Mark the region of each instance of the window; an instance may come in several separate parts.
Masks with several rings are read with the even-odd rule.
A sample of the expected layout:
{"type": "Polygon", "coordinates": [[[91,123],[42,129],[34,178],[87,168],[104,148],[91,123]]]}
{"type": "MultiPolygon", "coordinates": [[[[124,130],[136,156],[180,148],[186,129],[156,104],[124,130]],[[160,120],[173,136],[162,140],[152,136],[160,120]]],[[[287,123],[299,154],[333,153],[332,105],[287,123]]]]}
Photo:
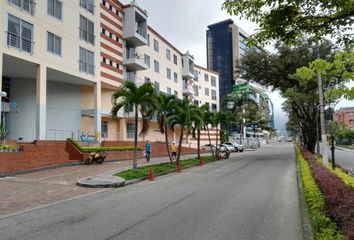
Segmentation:
{"type": "Polygon", "coordinates": [[[23,10],[28,12],[32,15],[34,14],[35,2],[32,0],[8,0],[8,2],[17,6],[23,10]]]}
{"type": "Polygon", "coordinates": [[[211,76],[211,84],[212,86],[216,86],[216,77],[215,76],[211,76]]]}
{"type": "Polygon", "coordinates": [[[209,75],[208,74],[204,74],[204,78],[207,83],[209,80],[209,75]]]}
{"type": "Polygon", "coordinates": [[[85,41],[94,45],[95,36],[94,35],[94,23],[89,20],[83,16],[81,14],[80,17],[80,39],[85,40],[85,41]]]}
{"type": "Polygon", "coordinates": [[[171,88],[167,87],[167,94],[170,95],[172,94],[172,92],[171,88]]]}
{"type": "Polygon", "coordinates": [[[174,82],[177,83],[178,81],[178,77],[177,73],[174,72],[174,82]]]}
{"type": "Polygon", "coordinates": [[[59,55],[61,55],[61,48],[62,50],[61,43],[61,37],[58,36],[52,33],[48,32],[47,31],[48,36],[47,43],[47,50],[52,53],[59,55]]]}
{"type": "Polygon", "coordinates": [[[195,85],[193,86],[194,90],[195,96],[199,96],[199,90],[198,85],[195,85]]]}
{"type": "Polygon", "coordinates": [[[217,100],[216,91],[217,90],[213,90],[212,88],[211,93],[212,100],[217,100]]]}
{"type": "Polygon", "coordinates": [[[135,130],[136,128],[135,124],[129,123],[128,122],[126,126],[127,128],[126,127],[127,133],[127,138],[130,139],[134,138],[135,134],[135,130]]]}
{"type": "Polygon", "coordinates": [[[94,75],[94,53],[86,49],[80,47],[80,50],[79,69],[81,72],[85,72],[91,75],[94,75]]]}
{"type": "Polygon", "coordinates": [[[194,100],[194,106],[199,106],[199,101],[198,100],[194,100]]]}
{"type": "Polygon", "coordinates": [[[84,8],[88,11],[92,13],[93,15],[94,13],[94,0],[80,0],[80,6],[84,8]]]}
{"type": "Polygon", "coordinates": [[[151,35],[147,34],[147,45],[150,46],[150,36],[151,35]]]}
{"type": "Polygon", "coordinates": [[[146,77],[144,77],[144,82],[146,83],[151,82],[150,78],[146,77]]]}
{"type": "Polygon", "coordinates": [[[8,17],[7,43],[8,46],[11,46],[19,49],[26,52],[31,53],[33,52],[33,25],[18,18],[9,14],[8,17]]]}
{"type": "Polygon", "coordinates": [[[159,92],[160,90],[160,86],[159,82],[155,81],[154,84],[156,92],[159,92]]]}
{"type": "Polygon", "coordinates": [[[177,98],[178,96],[178,92],[176,91],[174,91],[174,94],[177,98]]]}
{"type": "Polygon", "coordinates": [[[157,73],[159,73],[159,62],[155,60],[154,61],[154,71],[157,73]]]}
{"type": "Polygon", "coordinates": [[[108,138],[108,122],[104,121],[102,121],[101,124],[101,138],[108,138]]]}
{"type": "Polygon", "coordinates": [[[146,54],[144,54],[144,62],[148,67],[149,69],[150,67],[150,56],[149,56],[146,54]]]}
{"type": "Polygon", "coordinates": [[[171,79],[171,69],[167,68],[166,71],[166,77],[169,79],[171,79]]]}
{"type": "Polygon", "coordinates": [[[155,38],[154,40],[154,50],[157,52],[159,52],[159,43],[155,38]]]}
{"type": "Polygon", "coordinates": [[[61,20],[62,18],[62,2],[58,0],[49,0],[47,1],[48,7],[48,14],[56,18],[61,20]]]}
{"type": "Polygon", "coordinates": [[[212,111],[215,112],[217,111],[217,105],[213,103],[214,104],[211,104],[212,111]]]}
{"type": "Polygon", "coordinates": [[[209,88],[205,88],[205,95],[208,96],[209,96],[209,88]]]}
{"type": "Polygon", "coordinates": [[[166,58],[169,60],[171,60],[171,51],[168,49],[166,49],[166,58]]]}
{"type": "Polygon", "coordinates": [[[173,61],[175,65],[177,65],[178,59],[177,60],[177,55],[173,54],[173,61]]]}

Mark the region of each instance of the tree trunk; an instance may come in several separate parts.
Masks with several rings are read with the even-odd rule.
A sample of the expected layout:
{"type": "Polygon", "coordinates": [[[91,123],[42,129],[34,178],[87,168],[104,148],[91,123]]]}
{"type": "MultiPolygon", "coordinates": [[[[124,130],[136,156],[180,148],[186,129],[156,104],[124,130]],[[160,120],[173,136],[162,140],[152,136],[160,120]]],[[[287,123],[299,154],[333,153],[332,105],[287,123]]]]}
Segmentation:
{"type": "Polygon", "coordinates": [[[168,143],[168,134],[167,130],[168,131],[167,125],[165,122],[165,143],[169,159],[170,159],[170,163],[172,163],[172,159],[168,143]]]}
{"type": "Polygon", "coordinates": [[[217,147],[218,143],[218,139],[219,131],[218,126],[216,126],[216,145],[215,154],[218,158],[219,157],[219,153],[218,146],[217,147]]]}
{"type": "Polygon", "coordinates": [[[137,169],[137,148],[138,132],[138,106],[136,103],[135,108],[135,131],[134,135],[135,133],[134,140],[134,147],[133,164],[133,169],[137,169]]]}
{"type": "Polygon", "coordinates": [[[208,135],[208,138],[211,150],[212,156],[215,156],[214,153],[213,147],[212,147],[210,134],[208,126],[206,126],[207,131],[208,135]]]}
{"type": "Polygon", "coordinates": [[[200,130],[198,127],[197,134],[197,154],[199,160],[200,158],[200,130]]]}
{"type": "Polygon", "coordinates": [[[177,162],[177,166],[180,162],[180,157],[182,146],[182,142],[184,133],[184,129],[185,128],[181,127],[181,130],[179,142],[178,150],[176,164],[177,162]]]}

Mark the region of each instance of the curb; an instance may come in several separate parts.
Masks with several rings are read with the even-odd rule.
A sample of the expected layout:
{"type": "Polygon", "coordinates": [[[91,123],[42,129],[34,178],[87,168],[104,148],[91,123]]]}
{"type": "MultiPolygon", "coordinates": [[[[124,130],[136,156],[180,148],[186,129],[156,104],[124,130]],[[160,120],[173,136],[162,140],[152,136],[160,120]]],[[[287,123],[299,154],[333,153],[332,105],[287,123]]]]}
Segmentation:
{"type": "Polygon", "coordinates": [[[349,149],[341,147],[335,146],[335,149],[339,149],[340,150],[354,153],[354,150],[349,149]]]}
{"type": "Polygon", "coordinates": [[[296,164],[297,179],[299,195],[299,204],[301,219],[302,235],[302,239],[305,240],[312,240],[314,239],[312,226],[311,222],[309,218],[307,203],[306,203],[304,194],[304,190],[300,173],[300,168],[298,160],[296,154],[294,153],[296,164]]]}

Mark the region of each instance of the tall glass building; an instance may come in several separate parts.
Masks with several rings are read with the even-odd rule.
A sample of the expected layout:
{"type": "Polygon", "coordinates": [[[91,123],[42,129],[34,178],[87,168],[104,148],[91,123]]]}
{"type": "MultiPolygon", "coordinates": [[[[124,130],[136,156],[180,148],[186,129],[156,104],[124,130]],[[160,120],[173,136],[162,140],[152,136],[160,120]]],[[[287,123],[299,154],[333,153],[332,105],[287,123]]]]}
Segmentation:
{"type": "Polygon", "coordinates": [[[219,91],[220,101],[226,95],[232,92],[232,86],[235,84],[239,74],[239,62],[247,49],[246,42],[247,34],[234,24],[233,20],[229,19],[224,21],[209,25],[206,33],[207,45],[207,68],[220,73],[219,78],[219,91]]]}

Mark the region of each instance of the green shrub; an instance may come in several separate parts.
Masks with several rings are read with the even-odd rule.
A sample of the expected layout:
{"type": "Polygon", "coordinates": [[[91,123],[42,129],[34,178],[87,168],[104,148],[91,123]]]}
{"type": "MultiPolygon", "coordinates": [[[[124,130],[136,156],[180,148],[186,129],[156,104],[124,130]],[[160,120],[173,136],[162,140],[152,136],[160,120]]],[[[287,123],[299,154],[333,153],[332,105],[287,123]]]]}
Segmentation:
{"type": "MultiPolygon", "coordinates": [[[[74,140],[69,138],[68,141],[81,152],[88,153],[92,152],[117,151],[130,151],[134,150],[134,146],[113,147],[82,147],[78,142],[74,140]]],[[[139,147],[138,145],[137,150],[141,150],[143,149],[140,145],[139,147]]]]}
{"type": "Polygon", "coordinates": [[[0,149],[17,149],[17,146],[11,145],[0,145],[0,149]]]}
{"type": "Polygon", "coordinates": [[[313,178],[312,173],[310,167],[308,163],[304,158],[299,147],[295,144],[295,149],[297,157],[300,167],[300,173],[304,190],[305,199],[307,203],[309,214],[314,232],[314,236],[316,240],[344,240],[344,236],[342,234],[338,229],[337,225],[330,218],[326,216],[325,211],[325,204],[324,197],[321,191],[313,178]]]}

